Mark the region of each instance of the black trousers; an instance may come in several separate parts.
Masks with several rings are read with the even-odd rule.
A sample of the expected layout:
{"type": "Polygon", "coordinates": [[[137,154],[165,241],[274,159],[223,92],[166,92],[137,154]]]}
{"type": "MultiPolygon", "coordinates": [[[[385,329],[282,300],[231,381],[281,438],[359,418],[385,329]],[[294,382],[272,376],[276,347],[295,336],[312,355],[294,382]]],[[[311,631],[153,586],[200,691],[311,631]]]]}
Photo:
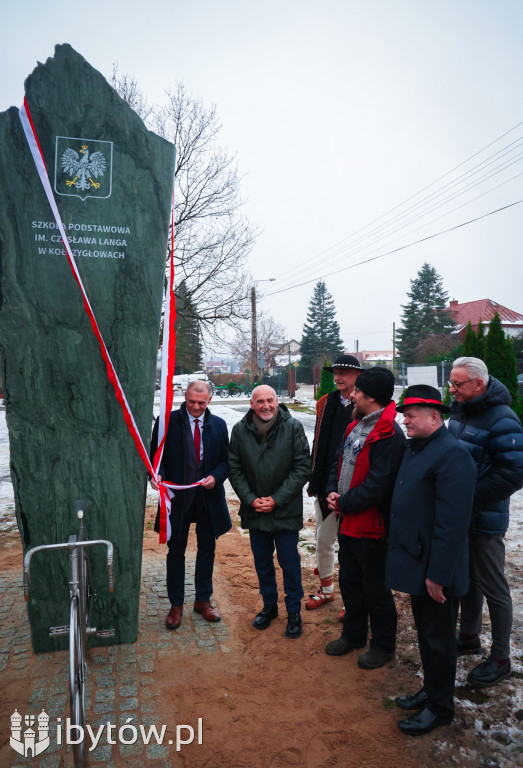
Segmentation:
{"type": "Polygon", "coordinates": [[[195,599],[199,602],[205,602],[209,601],[213,591],[213,581],[212,581],[216,542],[209,512],[201,499],[202,490],[198,489],[190,509],[185,511],[181,528],[177,534],[173,532],[172,536],[168,543],[168,551],[166,560],[167,568],[167,591],[171,605],[176,606],[183,605],[184,601],[185,569],[185,552],[191,523],[196,523],[197,548],[195,571],[195,599]]]}
{"type": "Polygon", "coordinates": [[[435,714],[446,716],[454,714],[454,701],[453,697],[457,662],[456,629],[459,603],[459,598],[446,596],[446,603],[439,604],[428,595],[418,596],[411,595],[412,610],[417,629],[420,652],[424,675],[423,687],[428,697],[427,705],[435,714]]]}
{"type": "Polygon", "coordinates": [[[387,549],[386,539],[359,539],[339,534],[339,584],[346,611],[343,621],[342,635],[350,639],[354,645],[364,647],[367,643],[369,620],[372,636],[369,645],[391,653],[395,651],[396,644],[397,616],[395,603],[391,590],[385,587],[385,564],[387,549]]]}

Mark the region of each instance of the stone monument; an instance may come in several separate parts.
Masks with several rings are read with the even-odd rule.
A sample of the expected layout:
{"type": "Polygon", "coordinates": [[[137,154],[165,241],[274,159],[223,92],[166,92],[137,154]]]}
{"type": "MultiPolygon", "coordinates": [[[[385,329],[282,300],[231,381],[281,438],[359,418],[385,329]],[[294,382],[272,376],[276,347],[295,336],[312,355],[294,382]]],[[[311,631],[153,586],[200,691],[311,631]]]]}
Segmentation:
{"type": "MultiPolygon", "coordinates": [[[[24,551],[37,545],[65,541],[79,529],[73,505],[76,499],[92,499],[93,505],[85,517],[88,537],[112,540],[115,548],[115,591],[108,591],[103,551],[91,550],[92,571],[98,596],[92,622],[98,627],[116,629],[115,639],[98,642],[127,643],[136,641],[147,472],[126,425],[83,304],[82,295],[69,266],[63,244],[22,129],[17,107],[0,114],[0,170],[3,190],[0,199],[0,362],[10,440],[11,473],[15,494],[16,514],[24,551]]],[[[151,432],[155,376],[174,166],[174,146],[152,133],[95,69],[67,44],[56,46],[54,57],[37,67],[25,82],[25,92],[55,198],[88,297],[147,450],[151,432]]],[[[67,647],[67,639],[49,639],[49,626],[68,624],[68,561],[65,552],[39,553],[33,559],[29,608],[34,650],[40,652],[67,647]]]]}

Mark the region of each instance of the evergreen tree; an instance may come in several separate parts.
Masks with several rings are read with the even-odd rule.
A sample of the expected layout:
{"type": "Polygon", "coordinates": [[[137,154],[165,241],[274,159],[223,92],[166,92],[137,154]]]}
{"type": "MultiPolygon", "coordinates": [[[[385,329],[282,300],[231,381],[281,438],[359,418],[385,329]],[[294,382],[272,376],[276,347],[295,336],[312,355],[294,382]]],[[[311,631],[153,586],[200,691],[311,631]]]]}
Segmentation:
{"type": "Polygon", "coordinates": [[[470,320],[467,324],[464,338],[463,343],[464,356],[471,357],[480,357],[476,354],[477,348],[477,339],[476,334],[473,329],[470,320]]]}
{"type": "Polygon", "coordinates": [[[478,358],[482,360],[484,359],[484,325],[479,323],[477,333],[475,333],[469,320],[466,329],[466,331],[463,343],[463,356],[478,358]]]}
{"type": "Polygon", "coordinates": [[[406,388],[404,388],[396,404],[398,406],[402,406],[404,403],[405,396],[406,392],[406,388]]]}
{"type": "Polygon", "coordinates": [[[318,400],[324,395],[329,393],[335,390],[336,386],[334,382],[334,377],[333,373],[323,369],[327,366],[330,366],[332,363],[325,358],[323,362],[323,365],[320,382],[316,392],[315,399],[318,400]]]}
{"type": "Polygon", "coordinates": [[[523,332],[521,332],[516,336],[511,338],[511,340],[517,361],[523,359],[523,332]]]}
{"type": "Polygon", "coordinates": [[[316,285],[310,302],[306,321],[303,327],[301,346],[301,372],[306,382],[312,380],[312,370],[314,365],[320,364],[323,358],[335,359],[342,351],[343,343],[340,337],[340,327],[335,318],[336,313],[334,302],[323,281],[319,281],[316,285]]]}
{"type": "Polygon", "coordinates": [[[201,369],[203,357],[199,325],[196,319],[197,311],[191,302],[185,282],[183,280],[175,290],[176,304],[176,314],[175,329],[176,333],[175,364],[175,374],[190,373],[201,369]]]}
{"type": "MultiPolygon", "coordinates": [[[[452,397],[450,393],[450,386],[448,382],[446,382],[443,391],[442,403],[448,407],[451,403],[453,398],[452,397]]],[[[445,418],[449,418],[449,414],[445,414],[445,418]]]]}
{"type": "Polygon", "coordinates": [[[476,335],[477,341],[477,349],[478,353],[476,356],[481,359],[484,359],[485,349],[485,327],[483,323],[479,323],[476,335]]]}
{"type": "Polygon", "coordinates": [[[497,311],[490,323],[484,346],[484,361],[490,374],[502,382],[507,388],[514,401],[513,405],[516,405],[518,400],[518,390],[516,360],[511,340],[505,337],[500,318],[497,311]]]}
{"type": "Polygon", "coordinates": [[[407,294],[410,300],[407,305],[403,305],[402,326],[397,333],[399,339],[398,348],[402,362],[410,364],[415,361],[416,349],[421,342],[431,335],[449,335],[454,327],[454,322],[450,313],[447,308],[448,300],[448,294],[443,290],[442,279],[431,265],[425,263],[419,271],[417,277],[411,281],[411,290],[407,294]]]}

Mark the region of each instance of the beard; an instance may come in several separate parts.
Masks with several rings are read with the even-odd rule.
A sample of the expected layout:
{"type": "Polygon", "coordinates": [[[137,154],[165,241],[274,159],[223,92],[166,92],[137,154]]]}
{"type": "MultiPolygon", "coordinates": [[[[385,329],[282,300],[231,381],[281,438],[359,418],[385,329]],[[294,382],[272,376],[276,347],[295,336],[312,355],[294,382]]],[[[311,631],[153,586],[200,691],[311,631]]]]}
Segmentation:
{"type": "Polygon", "coordinates": [[[363,419],[365,417],[366,413],[364,413],[358,405],[354,404],[353,411],[352,415],[354,419],[358,420],[358,421],[363,419]]]}

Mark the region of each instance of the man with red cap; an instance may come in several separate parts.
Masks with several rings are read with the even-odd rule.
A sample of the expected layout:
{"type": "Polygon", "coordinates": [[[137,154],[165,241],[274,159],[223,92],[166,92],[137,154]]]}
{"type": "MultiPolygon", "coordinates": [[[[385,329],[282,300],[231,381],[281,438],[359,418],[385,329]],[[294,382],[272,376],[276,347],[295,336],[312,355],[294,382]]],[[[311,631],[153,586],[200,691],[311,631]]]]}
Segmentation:
{"type": "Polygon", "coordinates": [[[399,696],[396,700],[398,706],[414,713],[398,723],[400,729],[410,735],[420,735],[451,722],[454,716],[453,696],[457,659],[456,629],[459,599],[468,590],[468,531],[472,513],[476,470],[468,451],[444,426],[444,416],[449,410],[442,402],[439,390],[431,386],[419,384],[407,388],[403,404],[396,409],[403,414],[408,440],[395,484],[391,510],[390,532],[386,571],[386,583],[391,588],[411,595],[411,604],[417,632],[424,677],[422,689],[416,693],[399,696]]]}

